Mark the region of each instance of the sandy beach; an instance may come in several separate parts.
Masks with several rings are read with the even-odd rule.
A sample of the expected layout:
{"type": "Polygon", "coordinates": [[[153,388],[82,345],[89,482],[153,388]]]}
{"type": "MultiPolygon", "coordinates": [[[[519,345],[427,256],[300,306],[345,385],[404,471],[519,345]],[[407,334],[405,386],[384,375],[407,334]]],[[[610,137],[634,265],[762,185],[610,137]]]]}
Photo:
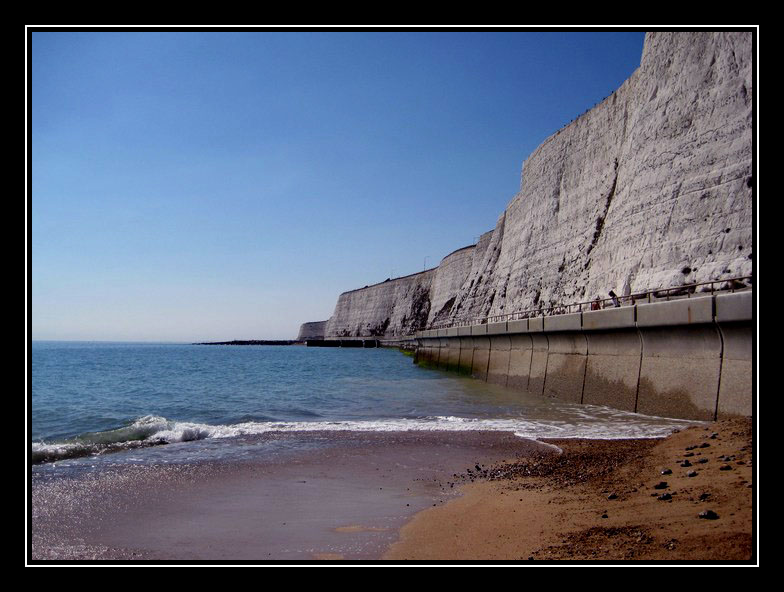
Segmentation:
{"type": "Polygon", "coordinates": [[[751,419],[740,419],[687,428],[665,439],[612,441],[586,440],[548,440],[563,450],[561,455],[542,455],[500,463],[464,478],[463,495],[445,505],[423,511],[401,530],[401,539],[384,554],[386,560],[504,560],[717,561],[746,562],[754,559],[756,546],[754,536],[754,467],[751,419]]]}
{"type": "Polygon", "coordinates": [[[532,560],[749,561],[754,557],[753,520],[754,473],[751,419],[689,427],[665,439],[631,440],[549,440],[545,444],[500,433],[413,433],[320,435],[330,442],[304,454],[300,451],[271,460],[121,467],[73,474],[66,478],[37,474],[32,489],[32,561],[106,560],[179,561],[355,561],[404,563],[408,561],[527,561],[532,560]]]}

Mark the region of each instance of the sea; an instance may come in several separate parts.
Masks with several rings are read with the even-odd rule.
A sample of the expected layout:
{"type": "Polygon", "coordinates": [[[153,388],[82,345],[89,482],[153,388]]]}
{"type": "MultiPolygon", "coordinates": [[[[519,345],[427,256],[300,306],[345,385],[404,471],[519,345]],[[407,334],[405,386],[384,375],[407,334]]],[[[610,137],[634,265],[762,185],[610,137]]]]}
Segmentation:
{"type": "Polygon", "coordinates": [[[440,431],[500,431],[531,439],[564,438],[620,439],[662,437],[693,422],[653,417],[596,406],[574,404],[520,392],[438,370],[419,368],[410,357],[395,349],[313,348],[298,346],[203,345],[154,343],[60,342],[32,342],[30,460],[35,466],[59,463],[61,467],[111,454],[112,462],[155,462],[229,457],[247,452],[248,436],[274,433],[440,431]]]}

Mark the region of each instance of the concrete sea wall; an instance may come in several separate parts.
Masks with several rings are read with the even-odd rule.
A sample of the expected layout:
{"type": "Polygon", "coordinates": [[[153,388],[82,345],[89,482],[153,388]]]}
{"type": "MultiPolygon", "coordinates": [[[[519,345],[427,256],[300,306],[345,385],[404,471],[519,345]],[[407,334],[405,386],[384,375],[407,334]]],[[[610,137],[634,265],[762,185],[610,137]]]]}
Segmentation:
{"type": "Polygon", "coordinates": [[[418,332],[417,364],[456,372],[519,390],[575,403],[601,405],[651,415],[704,420],[752,414],[753,404],[752,320],[753,316],[753,291],[747,291],[656,302],[595,311],[418,332]]]}

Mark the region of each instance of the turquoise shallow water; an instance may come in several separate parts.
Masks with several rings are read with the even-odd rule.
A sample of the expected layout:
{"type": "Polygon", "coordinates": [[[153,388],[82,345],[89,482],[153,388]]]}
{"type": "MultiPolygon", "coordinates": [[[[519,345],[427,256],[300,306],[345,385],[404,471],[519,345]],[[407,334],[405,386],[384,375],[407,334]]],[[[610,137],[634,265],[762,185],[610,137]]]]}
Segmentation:
{"type": "MultiPolygon", "coordinates": [[[[204,346],[181,344],[35,342],[32,346],[31,449],[33,462],[53,461],[134,449],[135,459],[145,454],[158,459],[162,453],[144,451],[154,444],[215,441],[230,442],[254,435],[282,432],[451,430],[501,430],[532,438],[561,437],[628,438],[663,436],[688,422],[655,418],[598,407],[575,405],[526,394],[414,365],[410,358],[393,349],[310,348],[295,346],[204,346]]],[[[191,451],[209,451],[209,445],[191,451]]]]}

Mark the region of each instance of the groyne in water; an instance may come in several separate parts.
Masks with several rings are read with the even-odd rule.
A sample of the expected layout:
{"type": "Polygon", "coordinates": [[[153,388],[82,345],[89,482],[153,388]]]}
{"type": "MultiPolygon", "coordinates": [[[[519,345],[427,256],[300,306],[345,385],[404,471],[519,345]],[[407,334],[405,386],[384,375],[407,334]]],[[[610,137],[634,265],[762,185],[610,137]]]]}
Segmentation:
{"type": "Polygon", "coordinates": [[[651,415],[688,419],[711,420],[753,413],[753,290],[685,298],[598,310],[421,331],[416,334],[417,350],[415,362],[421,365],[451,371],[515,389],[577,403],[600,405],[651,415]]]}

